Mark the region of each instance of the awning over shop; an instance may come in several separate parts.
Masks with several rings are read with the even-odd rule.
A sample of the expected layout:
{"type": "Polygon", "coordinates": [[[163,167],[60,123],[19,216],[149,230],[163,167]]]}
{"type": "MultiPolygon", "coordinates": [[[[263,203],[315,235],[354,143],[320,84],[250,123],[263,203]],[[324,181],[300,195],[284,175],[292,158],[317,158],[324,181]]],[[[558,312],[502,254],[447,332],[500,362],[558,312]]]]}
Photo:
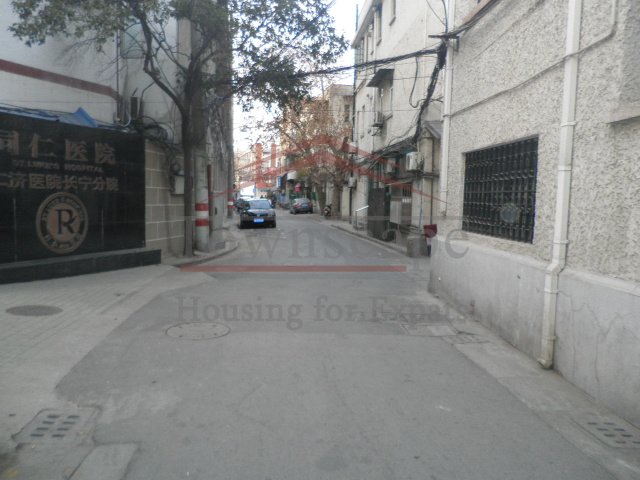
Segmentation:
{"type": "Polygon", "coordinates": [[[0,112],[32,118],[40,120],[44,120],[85,127],[96,128],[101,127],[106,128],[114,126],[104,124],[100,124],[94,119],[81,107],[74,112],[61,112],[45,110],[40,110],[17,107],[0,106],[0,112]]]}
{"type": "Polygon", "coordinates": [[[441,121],[428,121],[424,123],[426,128],[434,139],[439,139],[442,137],[443,126],[443,122],[441,121]]]}
{"type": "Polygon", "coordinates": [[[388,78],[393,78],[394,69],[382,68],[376,71],[374,75],[368,83],[366,87],[378,87],[388,78]]]}

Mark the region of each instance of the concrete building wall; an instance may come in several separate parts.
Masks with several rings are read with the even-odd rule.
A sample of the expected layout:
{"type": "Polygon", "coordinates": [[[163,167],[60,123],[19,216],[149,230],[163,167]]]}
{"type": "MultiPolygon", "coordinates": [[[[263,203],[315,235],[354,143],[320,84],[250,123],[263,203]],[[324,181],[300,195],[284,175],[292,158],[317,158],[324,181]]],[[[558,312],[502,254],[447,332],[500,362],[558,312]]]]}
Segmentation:
{"type": "Polygon", "coordinates": [[[570,268],[562,272],[557,315],[555,368],[566,378],[600,402],[606,405],[634,424],[640,427],[640,375],[637,370],[640,363],[640,289],[638,283],[615,279],[606,276],[570,268]]]}
{"type": "MultiPolygon", "coordinates": [[[[385,127],[374,136],[371,127],[374,112],[377,108],[375,97],[378,89],[367,85],[377,69],[371,68],[361,70],[356,79],[356,112],[360,112],[360,124],[356,121],[356,141],[362,150],[372,152],[401,140],[413,134],[418,112],[417,103],[426,95],[426,89],[435,61],[433,56],[420,56],[418,60],[418,70],[414,58],[384,65],[378,68],[393,69],[393,90],[391,100],[391,111],[385,111],[385,127]]],[[[387,0],[380,2],[367,2],[363,8],[362,19],[353,45],[359,45],[363,39],[366,52],[361,60],[368,61],[395,56],[417,51],[438,44],[437,40],[429,39],[428,35],[442,32],[444,27],[425,3],[414,0],[406,2],[396,2],[396,14],[392,15],[391,8],[392,0],[387,0]],[[381,19],[381,36],[377,37],[376,19],[381,19]],[[368,27],[373,21],[374,27],[372,36],[368,38],[368,27]],[[377,5],[380,5],[381,16],[376,16],[377,5]]],[[[440,119],[440,111],[436,104],[431,108],[433,119],[440,119]]],[[[441,5],[433,5],[437,13],[441,9],[441,5]]]]}
{"type": "MultiPolygon", "coordinates": [[[[544,294],[544,276],[551,257],[556,202],[567,17],[567,2],[528,0],[498,2],[481,20],[461,36],[459,51],[454,53],[451,129],[446,206],[446,217],[438,219],[439,234],[433,260],[431,288],[447,297],[532,357],[539,356],[544,294]],[[539,137],[534,242],[522,243],[462,231],[465,153],[532,136],[539,137]]],[[[584,0],[579,60],[577,100],[570,202],[567,268],[560,275],[554,367],[566,378],[632,422],[640,425],[640,382],[636,371],[640,360],[640,320],[638,316],[640,282],[640,171],[636,163],[640,146],[640,64],[637,51],[637,33],[640,28],[640,4],[631,0],[604,2],[584,0]],[[614,25],[610,8],[617,5],[614,25]]],[[[461,1],[455,18],[458,25],[476,2],[461,1]]]]}
{"type": "Polygon", "coordinates": [[[533,259],[528,256],[518,255],[481,245],[474,241],[463,240],[464,236],[451,232],[446,237],[439,232],[438,236],[434,239],[432,249],[432,271],[429,285],[431,289],[458,306],[462,312],[471,316],[496,332],[511,344],[532,357],[537,358],[540,350],[541,328],[540,322],[543,307],[542,296],[546,263],[533,259]]]}
{"type": "Polygon", "coordinates": [[[603,42],[597,41],[611,33],[610,8],[588,2],[593,7],[585,11],[581,48],[587,49],[580,58],[576,137],[571,195],[571,221],[569,235],[568,265],[575,268],[640,283],[640,169],[638,165],[640,146],[640,111],[625,114],[628,108],[640,106],[640,57],[638,53],[638,33],[640,29],[640,3],[629,0],[620,1],[614,36],[603,42]]]}
{"type": "Polygon", "coordinates": [[[97,120],[111,124],[115,120],[117,104],[115,53],[115,43],[105,45],[105,53],[96,53],[92,47],[73,48],[74,41],[63,39],[49,40],[43,45],[27,46],[7,29],[18,19],[12,9],[10,0],[0,0],[0,44],[2,48],[0,52],[0,103],[21,107],[72,112],[81,107],[97,120]]]}
{"type": "Polygon", "coordinates": [[[171,192],[169,173],[169,160],[164,150],[158,145],[148,141],[145,147],[145,190],[146,208],[145,212],[146,234],[146,248],[162,249],[162,256],[182,256],[184,247],[184,204],[183,195],[176,195],[171,192]]]}
{"type": "Polygon", "coordinates": [[[353,210],[354,212],[352,222],[359,228],[366,228],[367,209],[364,208],[368,205],[368,177],[365,175],[359,175],[356,183],[356,187],[353,191],[354,206],[353,210]],[[357,220],[357,226],[355,223],[357,220]]]}
{"type": "MultiPolygon", "coordinates": [[[[133,29],[127,34],[134,38],[129,42],[134,46],[128,51],[133,51],[133,54],[127,54],[126,45],[120,62],[121,76],[121,93],[125,102],[129,102],[131,97],[136,97],[142,100],[142,109],[144,116],[156,122],[167,132],[169,141],[179,143],[181,139],[181,119],[179,111],[167,94],[154,84],[151,79],[143,70],[143,59],[135,54],[135,41],[142,41],[142,34],[138,31],[133,29]]],[[[188,23],[184,21],[180,22],[173,20],[168,22],[164,30],[169,43],[175,45],[181,52],[190,50],[190,31],[188,23]]],[[[177,78],[177,68],[174,62],[159,53],[157,58],[161,69],[167,78],[177,78]]]]}

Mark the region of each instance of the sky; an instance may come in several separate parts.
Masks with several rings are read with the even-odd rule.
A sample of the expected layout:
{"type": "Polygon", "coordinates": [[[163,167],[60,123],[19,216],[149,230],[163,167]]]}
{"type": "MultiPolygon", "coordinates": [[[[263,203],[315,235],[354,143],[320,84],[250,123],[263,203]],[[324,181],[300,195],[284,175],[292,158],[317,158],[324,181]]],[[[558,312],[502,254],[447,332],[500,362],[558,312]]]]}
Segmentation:
{"type": "MultiPolygon", "coordinates": [[[[243,112],[237,105],[234,111],[234,140],[236,153],[240,153],[249,149],[252,144],[259,140],[257,131],[250,130],[251,125],[261,120],[265,120],[269,118],[266,112],[257,109],[250,112],[243,112]],[[250,128],[245,132],[247,125],[250,128]]],[[[359,3],[362,8],[363,0],[358,1],[354,0],[335,0],[331,12],[335,22],[337,32],[343,34],[350,42],[355,34],[356,6],[359,3]]],[[[336,62],[335,66],[351,65],[353,62],[353,53],[349,48],[342,57],[336,62]]],[[[352,74],[348,73],[340,80],[340,83],[352,84],[352,74]]]]}

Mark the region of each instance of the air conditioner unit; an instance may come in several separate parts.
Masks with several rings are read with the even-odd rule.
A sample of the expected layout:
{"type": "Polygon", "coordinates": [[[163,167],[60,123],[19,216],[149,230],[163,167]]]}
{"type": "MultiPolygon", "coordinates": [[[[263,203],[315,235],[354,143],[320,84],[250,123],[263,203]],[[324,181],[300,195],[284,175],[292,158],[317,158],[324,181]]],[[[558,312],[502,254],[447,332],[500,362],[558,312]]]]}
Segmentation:
{"type": "Polygon", "coordinates": [[[374,116],[372,124],[372,126],[377,127],[382,127],[384,124],[384,116],[383,112],[379,111],[375,111],[377,112],[374,112],[374,116]]]}
{"type": "Polygon", "coordinates": [[[423,162],[423,158],[421,152],[411,152],[406,154],[406,169],[409,171],[418,171],[422,169],[423,162]]]}
{"type": "Polygon", "coordinates": [[[357,178],[355,177],[349,177],[348,180],[348,187],[351,188],[356,188],[357,182],[357,178]]]}

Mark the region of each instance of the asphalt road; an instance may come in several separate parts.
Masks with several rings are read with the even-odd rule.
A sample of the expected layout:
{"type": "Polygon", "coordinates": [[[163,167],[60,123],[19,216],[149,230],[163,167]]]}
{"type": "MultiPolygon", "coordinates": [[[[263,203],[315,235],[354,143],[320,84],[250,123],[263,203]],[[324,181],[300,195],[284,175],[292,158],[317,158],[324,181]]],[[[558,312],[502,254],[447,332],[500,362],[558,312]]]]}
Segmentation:
{"type": "Polygon", "coordinates": [[[242,245],[235,253],[204,265],[212,281],[159,296],[127,320],[70,371],[56,389],[61,399],[101,408],[94,436],[96,444],[134,443],[139,446],[124,478],[131,480],[219,479],[224,480],[379,480],[478,480],[611,479],[610,475],[529,410],[490,375],[463,356],[445,337],[408,334],[415,323],[444,330],[451,313],[427,293],[428,265],[427,259],[413,260],[330,227],[317,215],[290,215],[280,210],[277,229],[234,230],[242,245]],[[191,340],[187,336],[223,334],[226,326],[229,334],[215,338],[191,340]],[[167,334],[171,326],[179,326],[176,338],[167,334]],[[193,322],[219,325],[182,325],[193,322]]]}

